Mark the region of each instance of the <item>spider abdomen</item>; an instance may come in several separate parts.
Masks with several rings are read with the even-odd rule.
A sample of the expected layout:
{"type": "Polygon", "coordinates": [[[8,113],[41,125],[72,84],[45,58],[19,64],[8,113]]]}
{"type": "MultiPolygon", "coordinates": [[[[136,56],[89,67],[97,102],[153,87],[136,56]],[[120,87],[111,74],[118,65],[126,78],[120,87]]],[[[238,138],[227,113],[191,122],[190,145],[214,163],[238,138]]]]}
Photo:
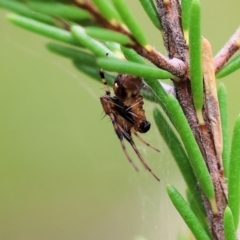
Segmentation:
{"type": "Polygon", "coordinates": [[[145,133],[149,131],[151,126],[150,121],[149,123],[146,119],[145,121],[142,121],[138,129],[139,132],[141,133],[145,133]]]}

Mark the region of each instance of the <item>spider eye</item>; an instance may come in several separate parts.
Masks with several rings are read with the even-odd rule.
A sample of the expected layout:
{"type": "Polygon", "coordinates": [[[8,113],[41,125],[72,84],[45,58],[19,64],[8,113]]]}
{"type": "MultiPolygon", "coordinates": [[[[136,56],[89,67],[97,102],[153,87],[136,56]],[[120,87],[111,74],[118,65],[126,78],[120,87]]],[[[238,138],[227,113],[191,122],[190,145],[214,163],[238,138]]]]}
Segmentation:
{"type": "Polygon", "coordinates": [[[147,121],[146,120],[142,122],[141,123],[139,127],[139,132],[144,133],[146,133],[148,130],[149,132],[149,130],[151,126],[151,124],[147,121]]]}

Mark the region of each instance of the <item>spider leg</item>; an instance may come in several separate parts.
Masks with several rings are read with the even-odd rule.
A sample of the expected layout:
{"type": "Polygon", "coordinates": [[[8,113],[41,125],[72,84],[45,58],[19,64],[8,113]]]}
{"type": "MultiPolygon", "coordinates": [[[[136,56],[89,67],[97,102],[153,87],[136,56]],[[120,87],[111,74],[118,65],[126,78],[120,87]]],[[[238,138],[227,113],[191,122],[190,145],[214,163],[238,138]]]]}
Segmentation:
{"type": "Polygon", "coordinates": [[[133,140],[130,142],[130,143],[134,150],[138,156],[140,160],[144,166],[153,176],[157,181],[161,181],[160,180],[155,174],[145,161],[142,157],[135,144],[133,140]]]}
{"type": "Polygon", "coordinates": [[[105,87],[105,91],[107,96],[110,96],[111,95],[109,86],[108,86],[104,73],[103,69],[100,69],[99,72],[99,74],[105,87]]]}
{"type": "Polygon", "coordinates": [[[132,131],[137,138],[143,143],[154,150],[158,152],[160,152],[160,150],[152,146],[148,143],[142,138],[140,136],[135,130],[132,130],[132,131]]]}
{"type": "Polygon", "coordinates": [[[103,113],[102,112],[103,117],[102,115],[101,120],[105,118],[107,115],[103,113]],[[103,116],[103,114],[104,114],[104,115],[103,116]]]}
{"type": "Polygon", "coordinates": [[[126,140],[130,143],[135,152],[138,156],[138,157],[144,166],[153,176],[157,181],[161,181],[160,180],[155,174],[145,161],[140,153],[137,148],[131,136],[132,135],[126,134],[128,133],[123,132],[124,135],[123,135],[126,140]]]}
{"type": "Polygon", "coordinates": [[[117,122],[113,113],[110,113],[110,117],[116,133],[120,141],[120,143],[122,147],[123,151],[127,158],[130,163],[136,171],[139,171],[137,167],[132,160],[129,155],[126,149],[126,147],[124,143],[124,138],[125,134],[123,129],[121,128],[117,122]]]}
{"type": "Polygon", "coordinates": [[[141,103],[139,102],[141,101],[137,102],[133,104],[126,109],[126,111],[128,111],[132,108],[141,103]]]}

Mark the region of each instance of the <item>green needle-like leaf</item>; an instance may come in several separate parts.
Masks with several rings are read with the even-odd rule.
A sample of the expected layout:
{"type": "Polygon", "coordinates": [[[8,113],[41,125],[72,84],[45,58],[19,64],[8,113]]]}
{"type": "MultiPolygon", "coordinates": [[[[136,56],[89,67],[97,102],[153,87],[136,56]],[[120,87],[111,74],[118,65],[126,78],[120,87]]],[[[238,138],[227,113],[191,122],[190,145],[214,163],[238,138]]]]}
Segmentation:
{"type": "Polygon", "coordinates": [[[133,35],[135,38],[142,46],[146,47],[148,46],[146,38],[144,33],[141,28],[137,22],[133,17],[132,13],[129,10],[129,9],[125,3],[125,0],[112,0],[115,6],[124,22],[130,30],[133,35]]]}
{"type": "Polygon", "coordinates": [[[53,39],[56,40],[58,40],[69,44],[81,46],[75,38],[67,31],[56,27],[50,26],[46,24],[27,18],[13,14],[12,14],[8,17],[11,22],[23,28],[39,34],[53,39]]]}
{"type": "Polygon", "coordinates": [[[182,145],[175,133],[172,129],[168,122],[166,120],[161,112],[156,108],[155,108],[153,113],[155,122],[161,135],[168,146],[184,178],[186,182],[191,190],[196,189],[196,183],[197,181],[190,164],[188,158],[182,145]]]}
{"type": "MultiPolygon", "coordinates": [[[[99,82],[101,82],[101,78],[99,74],[99,68],[97,68],[93,66],[89,65],[85,65],[85,64],[76,60],[74,60],[73,63],[77,68],[78,69],[82,72],[89,76],[93,79],[99,82]]],[[[114,81],[116,77],[107,73],[105,73],[105,77],[109,86],[112,86],[114,81]]]]}
{"type": "Polygon", "coordinates": [[[178,211],[189,228],[190,229],[197,240],[211,240],[208,235],[205,231],[201,224],[187,203],[177,190],[173,187],[169,185],[167,187],[167,191],[170,198],[172,202],[178,211]]]}
{"type": "Polygon", "coordinates": [[[31,10],[25,5],[16,1],[4,0],[0,0],[0,7],[4,8],[18,14],[29,18],[34,19],[38,21],[52,25],[56,22],[55,21],[52,17],[45,15],[41,13],[37,13],[37,12],[31,10]]]}
{"type": "Polygon", "coordinates": [[[91,51],[97,56],[101,57],[106,56],[107,53],[110,57],[115,57],[115,56],[111,51],[111,50],[106,47],[101,43],[95,40],[86,34],[85,30],[81,27],[75,25],[71,27],[71,31],[73,35],[79,42],[81,44],[91,51]]]}
{"type": "Polygon", "coordinates": [[[60,17],[72,20],[78,20],[87,19],[91,19],[92,17],[88,11],[72,6],[74,5],[69,5],[58,3],[54,3],[34,2],[30,1],[29,3],[28,1],[28,6],[32,9],[39,12],[49,15],[60,17]]]}
{"type": "Polygon", "coordinates": [[[224,212],[224,226],[225,240],[237,240],[236,236],[236,232],[235,230],[233,216],[230,208],[227,206],[224,212]]]}
{"type": "Polygon", "coordinates": [[[172,119],[177,130],[181,138],[186,150],[188,154],[189,160],[196,176],[198,180],[203,191],[209,200],[213,200],[215,195],[213,186],[210,175],[208,171],[204,160],[197,144],[194,138],[193,134],[185,116],[178,102],[174,96],[172,95],[168,95],[167,102],[167,107],[172,117],[172,119]]]}
{"type": "Polygon", "coordinates": [[[145,78],[152,78],[157,79],[159,78],[164,79],[168,79],[174,76],[170,73],[164,70],[158,69],[158,68],[145,65],[136,63],[133,62],[110,58],[99,58],[98,57],[97,62],[98,65],[106,70],[110,71],[114,71],[120,73],[124,73],[145,78]]]}
{"type": "Polygon", "coordinates": [[[96,57],[93,55],[86,52],[82,51],[72,48],[64,46],[59,44],[53,43],[48,43],[47,46],[48,49],[53,52],[65,57],[70,58],[79,62],[83,63],[83,64],[97,67],[96,61],[96,57]]]}
{"type": "Polygon", "coordinates": [[[222,78],[232,73],[240,68],[240,55],[239,55],[234,58],[219,71],[216,76],[218,79],[221,78],[222,78]]]}
{"type": "MultiPolygon", "coordinates": [[[[210,236],[211,234],[209,232],[207,221],[206,211],[205,210],[202,203],[201,199],[198,197],[197,199],[196,197],[193,192],[193,195],[188,188],[186,192],[187,200],[191,209],[194,213],[203,227],[206,232],[210,236]],[[199,201],[200,199],[200,203],[199,201]]],[[[200,195],[200,191],[198,195],[199,197],[200,195]]]]}
{"type": "Polygon", "coordinates": [[[103,41],[109,41],[118,43],[124,45],[130,44],[132,43],[131,39],[127,36],[121,33],[114,31],[106,29],[105,29],[98,27],[86,27],[85,30],[87,34],[93,38],[103,41]]]}
{"type": "Polygon", "coordinates": [[[161,30],[162,28],[162,26],[159,18],[158,15],[156,8],[152,0],[139,0],[143,7],[143,8],[152,22],[155,26],[157,28],[161,30]]]}
{"type": "Polygon", "coordinates": [[[203,84],[202,67],[201,46],[201,19],[200,4],[199,0],[192,0],[190,19],[189,40],[190,62],[190,73],[191,85],[193,97],[194,105],[197,110],[201,110],[203,105],[203,84]]]}
{"type": "Polygon", "coordinates": [[[222,158],[223,160],[224,174],[225,178],[228,178],[229,174],[229,170],[230,152],[230,146],[228,130],[228,122],[227,103],[227,94],[225,86],[222,84],[220,84],[218,88],[218,98],[220,110],[222,128],[223,144],[222,158]]]}
{"type": "MultiPolygon", "coordinates": [[[[97,66],[96,61],[96,57],[93,55],[83,51],[81,51],[77,49],[64,46],[59,44],[53,43],[49,43],[46,45],[49,50],[64,57],[65,57],[69,58],[73,60],[74,64],[77,68],[78,69],[95,80],[96,80],[101,83],[101,79],[99,75],[99,66],[97,66]]],[[[147,88],[143,88],[141,92],[145,99],[156,102],[156,97],[151,90],[147,88]]],[[[112,84],[115,78],[116,77],[110,74],[106,73],[105,72],[105,76],[109,85],[112,86],[112,84]]]]}
{"type": "Polygon", "coordinates": [[[195,198],[202,211],[204,209],[200,206],[202,206],[202,202],[200,192],[197,186],[197,180],[194,174],[187,155],[182,145],[182,144],[176,135],[172,128],[166,120],[162,113],[156,108],[155,108],[153,113],[155,122],[161,135],[168,146],[175,160],[188,187],[191,192],[191,194],[196,197],[195,198]]]}
{"type": "Polygon", "coordinates": [[[114,20],[118,20],[118,21],[122,22],[122,20],[119,14],[116,10],[112,4],[109,0],[92,0],[99,10],[104,17],[108,20],[114,24],[114,20]]]}
{"type": "Polygon", "coordinates": [[[185,38],[188,44],[189,39],[188,39],[189,23],[191,7],[192,0],[182,0],[181,3],[182,17],[181,15],[182,25],[183,29],[185,38]]]}
{"type": "Polygon", "coordinates": [[[229,172],[228,191],[228,204],[232,212],[235,226],[235,229],[237,229],[239,220],[239,216],[240,198],[239,185],[240,187],[240,115],[239,115],[235,124],[233,133],[230,160],[229,172]]]}
{"type": "Polygon", "coordinates": [[[157,102],[159,104],[170,119],[171,121],[171,117],[170,115],[166,104],[167,94],[163,87],[162,86],[159,80],[153,79],[144,78],[147,84],[151,89],[153,93],[154,101],[155,102],[157,102]]]}
{"type": "MultiPolygon", "coordinates": [[[[78,69],[95,80],[96,80],[101,83],[101,78],[99,74],[99,68],[96,63],[96,58],[94,55],[72,48],[71,48],[54,43],[48,43],[47,46],[48,49],[53,52],[65,57],[72,59],[74,64],[77,68],[78,69]]],[[[112,86],[112,84],[115,78],[116,77],[105,72],[105,76],[109,85],[112,86]]]]}
{"type": "Polygon", "coordinates": [[[124,54],[125,58],[129,60],[130,61],[138,63],[145,64],[145,63],[142,57],[132,49],[121,46],[122,53],[124,54]]]}
{"type": "Polygon", "coordinates": [[[112,51],[115,52],[121,52],[120,45],[119,44],[114,42],[109,42],[107,41],[103,43],[112,51]]]}

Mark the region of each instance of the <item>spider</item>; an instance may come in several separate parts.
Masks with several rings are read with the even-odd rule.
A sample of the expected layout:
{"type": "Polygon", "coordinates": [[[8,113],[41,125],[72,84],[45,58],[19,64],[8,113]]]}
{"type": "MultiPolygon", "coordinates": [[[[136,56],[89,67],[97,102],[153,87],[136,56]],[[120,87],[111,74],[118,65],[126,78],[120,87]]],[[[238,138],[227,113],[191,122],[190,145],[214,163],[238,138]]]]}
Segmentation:
{"type": "Polygon", "coordinates": [[[106,88],[105,95],[101,96],[100,99],[105,114],[109,116],[112,122],[115,131],[119,139],[124,153],[129,161],[137,172],[138,169],[130,157],[127,151],[124,143],[124,139],[128,141],[137,155],[141,162],[148,171],[152,174],[155,179],[160,180],[151,169],[145,161],[138,150],[134,142],[132,137],[132,133],[142,142],[146,145],[155,150],[159,152],[159,150],[153,147],[145,141],[139,136],[137,132],[145,133],[149,130],[151,125],[146,119],[145,112],[143,108],[143,97],[140,93],[140,91],[144,85],[143,80],[139,77],[134,77],[130,75],[126,74],[120,74],[115,78],[113,89],[115,96],[111,96],[110,90],[103,71],[102,68],[99,72],[102,81],[106,88]]]}

